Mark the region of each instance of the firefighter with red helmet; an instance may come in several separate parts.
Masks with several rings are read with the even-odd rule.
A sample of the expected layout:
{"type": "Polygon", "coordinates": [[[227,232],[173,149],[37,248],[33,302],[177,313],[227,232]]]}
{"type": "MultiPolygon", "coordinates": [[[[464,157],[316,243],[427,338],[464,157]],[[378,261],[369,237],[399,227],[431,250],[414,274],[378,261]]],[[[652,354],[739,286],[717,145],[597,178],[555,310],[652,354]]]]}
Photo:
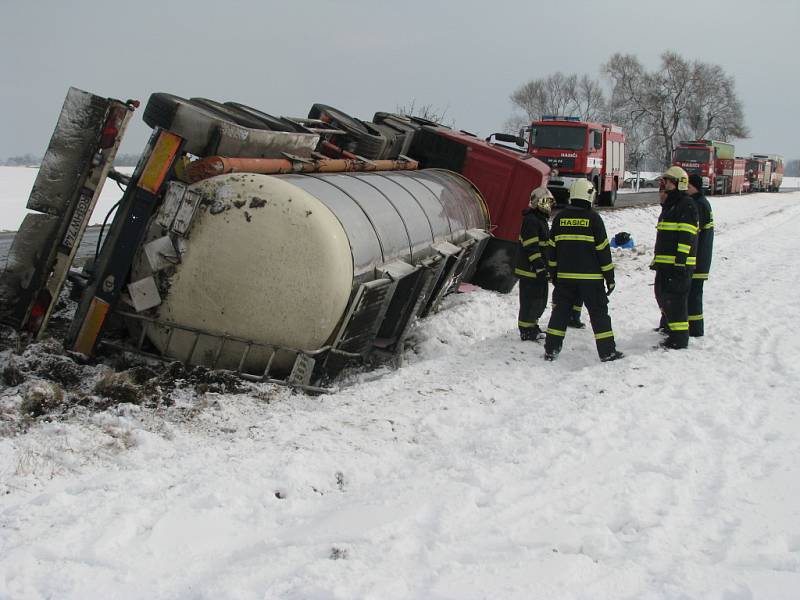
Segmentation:
{"type": "Polygon", "coordinates": [[[708,278],[712,259],[714,230],[714,221],[712,208],[708,200],[702,191],[702,176],[693,174],[688,177],[688,191],[696,206],[698,213],[698,222],[697,263],[692,276],[688,300],[688,311],[689,333],[690,337],[699,337],[704,335],[703,296],[703,289],[704,283],[708,278]]]}
{"type": "Polygon", "coordinates": [[[668,336],[660,345],[665,348],[680,349],[688,347],[689,336],[688,301],[692,275],[696,265],[696,257],[698,226],[698,215],[696,206],[688,194],[688,174],[679,166],[672,166],[664,172],[661,179],[665,194],[661,194],[662,208],[658,221],[653,260],[650,267],[656,271],[655,284],[655,296],[662,315],[659,329],[668,336]]]}
{"type": "Polygon", "coordinates": [[[523,211],[523,220],[519,237],[519,243],[514,273],[519,279],[519,305],[518,326],[521,341],[536,341],[544,336],[539,326],[539,320],[546,307],[548,292],[547,272],[545,258],[549,234],[548,219],[554,203],[554,197],[546,187],[540,186],[533,190],[530,197],[530,206],[523,211]]]}
{"type": "Polygon", "coordinates": [[[600,216],[592,207],[594,187],[590,181],[582,179],[574,182],[570,188],[570,204],[558,214],[553,223],[549,242],[548,267],[554,284],[553,303],[545,344],[545,360],[553,361],[560,353],[573,307],[583,305],[587,307],[598,353],[603,362],[623,358],[623,353],[617,351],[608,308],[608,297],[615,287],[614,268],[604,222],[600,216]]]}

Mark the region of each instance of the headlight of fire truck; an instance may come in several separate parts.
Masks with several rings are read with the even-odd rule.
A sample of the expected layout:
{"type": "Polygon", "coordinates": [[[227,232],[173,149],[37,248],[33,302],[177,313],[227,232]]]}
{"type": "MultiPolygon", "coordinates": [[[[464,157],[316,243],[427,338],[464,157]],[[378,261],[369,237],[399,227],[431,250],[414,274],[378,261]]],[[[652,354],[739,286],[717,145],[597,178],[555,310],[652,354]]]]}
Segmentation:
{"type": "Polygon", "coordinates": [[[709,188],[710,186],[710,178],[707,176],[703,176],[702,179],[702,186],[705,188],[709,188]]]}

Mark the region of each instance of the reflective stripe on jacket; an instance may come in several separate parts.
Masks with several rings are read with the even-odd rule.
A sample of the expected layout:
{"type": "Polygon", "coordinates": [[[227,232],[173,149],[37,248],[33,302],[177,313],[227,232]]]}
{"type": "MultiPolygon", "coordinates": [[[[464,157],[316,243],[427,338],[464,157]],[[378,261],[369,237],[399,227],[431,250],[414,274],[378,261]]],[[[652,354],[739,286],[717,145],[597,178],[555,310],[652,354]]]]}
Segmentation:
{"type": "Polygon", "coordinates": [[[532,208],[528,208],[523,211],[523,220],[520,233],[514,272],[516,276],[535,279],[541,277],[546,277],[546,260],[545,256],[549,234],[547,218],[540,212],[532,208]]]}
{"type": "Polygon", "coordinates": [[[698,216],[694,201],[686,194],[677,190],[673,190],[668,193],[667,198],[663,205],[656,228],[657,232],[654,253],[653,265],[657,268],[679,269],[689,273],[694,271],[696,264],[697,238],[698,232],[698,216]]]}

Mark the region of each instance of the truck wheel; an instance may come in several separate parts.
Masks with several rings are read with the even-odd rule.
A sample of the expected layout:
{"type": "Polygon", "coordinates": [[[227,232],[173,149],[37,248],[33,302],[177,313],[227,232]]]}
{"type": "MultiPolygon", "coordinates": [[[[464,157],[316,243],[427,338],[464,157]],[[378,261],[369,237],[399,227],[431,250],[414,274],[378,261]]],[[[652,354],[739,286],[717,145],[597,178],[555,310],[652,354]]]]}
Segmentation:
{"type": "Polygon", "coordinates": [[[216,101],[204,98],[193,98],[189,100],[194,105],[199,106],[244,127],[260,130],[267,130],[271,129],[260,120],[253,117],[242,111],[240,111],[216,101]]]}
{"type": "Polygon", "coordinates": [[[352,152],[367,159],[380,159],[386,150],[388,140],[378,131],[370,130],[364,122],[330,106],[315,103],[309,113],[309,118],[316,119],[328,119],[331,124],[347,132],[347,138],[353,142],[352,152]]]}
{"type": "Polygon", "coordinates": [[[270,129],[274,131],[291,132],[297,132],[296,128],[289,123],[279,118],[246,105],[235,102],[224,102],[225,106],[243,112],[251,117],[260,121],[270,129]]]}
{"type": "Polygon", "coordinates": [[[237,125],[234,121],[229,118],[195,104],[184,98],[168,93],[155,93],[150,96],[143,115],[143,121],[152,128],[159,127],[171,131],[184,138],[184,151],[201,157],[207,152],[215,152],[215,146],[212,142],[216,130],[224,124],[237,125]],[[176,115],[180,115],[180,119],[176,122],[176,115]]]}
{"type": "Polygon", "coordinates": [[[327,105],[317,103],[313,105],[307,117],[311,119],[318,119],[326,117],[334,121],[343,129],[349,132],[354,133],[368,134],[368,131],[361,122],[340,110],[334,108],[327,105]]]}
{"type": "MultiPolygon", "coordinates": [[[[191,102],[184,98],[168,93],[153,93],[150,97],[143,113],[143,120],[150,128],[160,127],[168,130],[172,127],[172,123],[179,106],[183,105],[192,106],[191,102]]],[[[207,117],[213,116],[202,109],[198,109],[207,117]]]]}
{"type": "Polygon", "coordinates": [[[606,191],[599,194],[597,204],[600,206],[613,207],[615,204],[617,194],[617,190],[615,189],[613,190],[606,191]]]}
{"type": "Polygon", "coordinates": [[[388,159],[395,159],[401,154],[405,142],[406,134],[398,131],[387,125],[365,122],[365,126],[375,135],[382,135],[386,140],[385,148],[381,158],[388,159]]]}
{"type": "Polygon", "coordinates": [[[363,122],[358,122],[369,132],[365,134],[351,134],[351,137],[355,140],[356,144],[355,154],[362,156],[365,158],[377,160],[384,158],[389,147],[390,143],[394,143],[394,139],[390,140],[384,136],[382,132],[375,127],[363,122]]]}

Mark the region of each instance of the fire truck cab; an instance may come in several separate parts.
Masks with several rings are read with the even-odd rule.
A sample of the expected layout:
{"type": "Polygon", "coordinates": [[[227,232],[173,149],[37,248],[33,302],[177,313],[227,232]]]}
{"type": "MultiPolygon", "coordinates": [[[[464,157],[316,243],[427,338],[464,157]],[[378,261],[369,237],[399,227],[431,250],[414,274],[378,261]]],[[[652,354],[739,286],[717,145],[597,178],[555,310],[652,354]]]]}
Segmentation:
{"type": "Polygon", "coordinates": [[[733,180],[735,168],[731,163],[735,158],[734,145],[726,142],[702,139],[693,141],[682,141],[673,152],[673,164],[682,168],[689,174],[694,174],[702,176],[704,192],[710,194],[725,194],[738,191],[733,180]]]}
{"type": "Polygon", "coordinates": [[[588,179],[594,183],[597,194],[595,201],[598,205],[614,206],[617,192],[624,178],[625,136],[619,126],[581,121],[579,117],[547,115],[532,123],[528,131],[529,152],[551,168],[548,186],[559,204],[567,203],[570,184],[579,179],[588,179]]]}
{"type": "Polygon", "coordinates": [[[746,178],[750,184],[749,191],[754,192],[759,192],[772,191],[771,185],[772,179],[772,162],[765,157],[761,157],[757,155],[753,155],[746,160],[746,178]]]}
{"type": "Polygon", "coordinates": [[[770,173],[769,182],[766,187],[767,191],[778,192],[782,184],[784,168],[782,156],[775,154],[768,155],[764,154],[752,154],[750,158],[755,159],[765,160],[768,164],[770,168],[770,173]]]}

